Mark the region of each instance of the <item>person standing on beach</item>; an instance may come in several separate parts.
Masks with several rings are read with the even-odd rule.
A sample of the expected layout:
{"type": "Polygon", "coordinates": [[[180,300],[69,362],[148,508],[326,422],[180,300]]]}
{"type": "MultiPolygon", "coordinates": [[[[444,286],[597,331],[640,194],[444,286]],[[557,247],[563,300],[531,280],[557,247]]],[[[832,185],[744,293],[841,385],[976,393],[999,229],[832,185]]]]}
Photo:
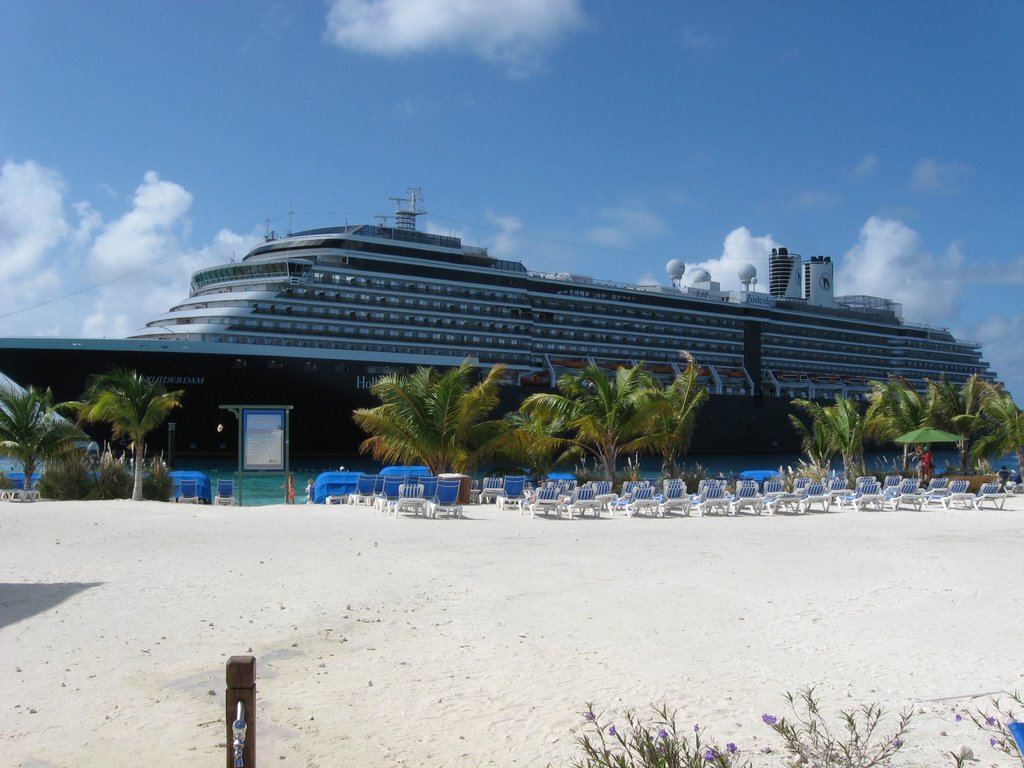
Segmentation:
{"type": "Polygon", "coordinates": [[[295,484],[293,475],[289,473],[286,478],[286,482],[283,487],[285,490],[285,504],[295,504],[295,484]]]}
{"type": "Polygon", "coordinates": [[[934,466],[933,465],[933,457],[929,446],[925,446],[921,459],[921,468],[922,478],[925,483],[929,482],[932,478],[934,466]]]}
{"type": "Polygon", "coordinates": [[[306,503],[309,504],[313,503],[313,499],[314,483],[312,479],[308,479],[306,487],[306,503]]]}

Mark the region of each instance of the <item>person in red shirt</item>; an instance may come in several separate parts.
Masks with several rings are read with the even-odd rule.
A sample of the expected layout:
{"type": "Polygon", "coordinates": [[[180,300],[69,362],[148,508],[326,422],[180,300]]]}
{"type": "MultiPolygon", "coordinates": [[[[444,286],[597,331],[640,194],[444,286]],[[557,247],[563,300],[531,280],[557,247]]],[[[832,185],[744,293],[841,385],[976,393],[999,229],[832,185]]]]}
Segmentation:
{"type": "Polygon", "coordinates": [[[921,466],[922,478],[925,483],[929,482],[932,477],[934,468],[933,459],[933,455],[928,446],[925,446],[921,461],[921,466]]]}

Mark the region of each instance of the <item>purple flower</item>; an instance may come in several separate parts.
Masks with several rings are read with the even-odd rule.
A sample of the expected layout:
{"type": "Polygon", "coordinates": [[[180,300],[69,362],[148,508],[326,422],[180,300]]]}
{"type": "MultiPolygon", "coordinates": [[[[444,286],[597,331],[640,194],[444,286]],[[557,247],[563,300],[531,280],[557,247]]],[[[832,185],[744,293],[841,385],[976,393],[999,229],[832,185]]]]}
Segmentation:
{"type": "Polygon", "coordinates": [[[778,720],[776,716],[768,714],[762,714],[762,721],[766,724],[771,726],[777,724],[778,720]]]}
{"type": "Polygon", "coordinates": [[[658,731],[658,737],[662,739],[667,739],[669,736],[668,731],[663,728],[658,731]]]}
{"type": "Polygon", "coordinates": [[[593,712],[592,711],[588,711],[584,713],[584,718],[588,721],[593,721],[595,720],[595,716],[593,712]]]}
{"type": "Polygon", "coordinates": [[[709,749],[705,752],[704,757],[705,761],[710,762],[714,762],[717,758],[717,754],[714,749],[709,749]]]}
{"type": "Polygon", "coordinates": [[[961,714],[957,713],[955,716],[955,720],[956,722],[960,722],[964,719],[963,718],[961,714]]]}
{"type": "Polygon", "coordinates": [[[903,746],[904,743],[902,739],[896,738],[891,743],[894,748],[898,749],[903,746]]]}
{"type": "Polygon", "coordinates": [[[986,719],[986,723],[991,726],[997,725],[997,721],[995,717],[993,716],[987,716],[986,719]]]}
{"type": "Polygon", "coordinates": [[[730,742],[726,744],[726,749],[730,754],[734,754],[738,749],[735,743],[730,742]]]}
{"type": "Polygon", "coordinates": [[[990,738],[990,746],[995,747],[996,747],[999,742],[998,741],[995,737],[991,737],[993,738],[990,738]]]}
{"type": "Polygon", "coordinates": [[[700,727],[699,724],[694,724],[693,729],[694,732],[696,733],[700,731],[700,727]]]}
{"type": "Polygon", "coordinates": [[[612,736],[616,736],[617,735],[617,731],[615,725],[611,725],[608,730],[608,734],[612,736]]]}

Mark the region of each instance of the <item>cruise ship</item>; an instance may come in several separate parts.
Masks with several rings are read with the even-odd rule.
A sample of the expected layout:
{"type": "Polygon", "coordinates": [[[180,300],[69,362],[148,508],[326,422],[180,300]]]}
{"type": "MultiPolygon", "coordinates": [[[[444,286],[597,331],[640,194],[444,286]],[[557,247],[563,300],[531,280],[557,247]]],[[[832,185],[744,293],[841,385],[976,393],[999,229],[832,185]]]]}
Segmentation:
{"type": "Polygon", "coordinates": [[[964,381],[974,373],[995,380],[977,342],[956,339],[947,329],[904,322],[899,305],[885,298],[833,294],[833,261],[824,255],[805,258],[780,247],[769,254],[768,291],[759,290],[756,270],[749,264],[738,269],[742,290],[723,290],[704,269],[687,270],[679,259],[668,261],[664,285],[630,285],[575,274],[530,272],[522,262],[497,258],[454,237],[418,231],[417,218],[424,214],[418,189],[396,200],[397,212],[378,223],[330,227],[268,236],[239,261],[200,269],[191,276],[189,296],[127,339],[0,338],[0,371],[19,383],[52,387],[58,399],[78,399],[90,375],[118,366],[131,368],[184,393],[184,405],[152,442],[179,454],[234,453],[236,429],[222,405],[291,405],[291,453],[342,456],[356,453],[363,436],[351,420],[352,409],[377,404],[369,390],[381,374],[412,372],[417,366],[453,367],[470,357],[483,371],[500,362],[509,366],[502,407],[512,409],[528,394],[553,387],[559,376],[591,362],[609,370],[640,363],[666,383],[682,370],[684,349],[694,356],[711,397],[700,415],[692,447],[695,452],[760,452],[797,450],[797,437],[788,420],[796,396],[825,402],[838,396],[865,398],[870,381],[900,377],[923,391],[928,380],[964,381]]]}

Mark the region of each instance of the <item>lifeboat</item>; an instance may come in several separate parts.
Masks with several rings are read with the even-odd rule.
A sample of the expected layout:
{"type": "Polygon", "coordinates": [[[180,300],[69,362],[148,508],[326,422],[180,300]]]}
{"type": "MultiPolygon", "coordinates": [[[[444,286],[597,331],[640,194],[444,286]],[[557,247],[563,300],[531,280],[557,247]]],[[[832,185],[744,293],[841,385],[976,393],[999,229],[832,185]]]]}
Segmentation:
{"type": "Polygon", "coordinates": [[[525,386],[536,386],[541,387],[550,385],[550,378],[548,374],[539,372],[521,376],[520,383],[525,386]]]}
{"type": "Polygon", "coordinates": [[[652,373],[669,375],[674,373],[672,366],[668,364],[648,364],[644,366],[646,370],[652,373]]]}

